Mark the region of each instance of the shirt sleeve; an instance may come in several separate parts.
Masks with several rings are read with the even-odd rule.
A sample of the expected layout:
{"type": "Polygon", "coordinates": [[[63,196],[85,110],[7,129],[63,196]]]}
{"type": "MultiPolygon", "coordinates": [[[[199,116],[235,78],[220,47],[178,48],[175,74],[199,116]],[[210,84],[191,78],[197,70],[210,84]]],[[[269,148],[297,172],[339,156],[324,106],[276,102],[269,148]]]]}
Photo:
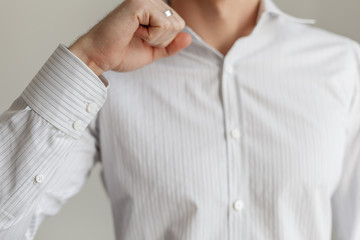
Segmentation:
{"type": "Polygon", "coordinates": [[[358,43],[352,43],[353,55],[355,57],[355,61],[349,62],[349,75],[355,80],[354,83],[353,92],[351,100],[351,105],[348,117],[347,140],[345,148],[344,160],[342,168],[342,173],[340,181],[332,199],[333,215],[333,236],[335,240],[356,240],[360,239],[360,48],[358,43]]]}
{"type": "Polygon", "coordinates": [[[0,116],[0,239],[32,239],[39,224],[45,216],[55,214],[67,199],[79,191],[94,163],[98,158],[96,119],[98,112],[106,100],[107,89],[98,77],[79,59],[64,46],[60,45],[11,107],[0,116]]]}

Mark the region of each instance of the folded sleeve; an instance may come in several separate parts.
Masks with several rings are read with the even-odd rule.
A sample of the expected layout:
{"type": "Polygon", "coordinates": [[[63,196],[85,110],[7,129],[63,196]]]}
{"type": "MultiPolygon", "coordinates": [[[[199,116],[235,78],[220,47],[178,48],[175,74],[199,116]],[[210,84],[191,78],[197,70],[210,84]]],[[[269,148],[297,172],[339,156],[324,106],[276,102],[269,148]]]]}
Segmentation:
{"type": "Polygon", "coordinates": [[[96,119],[98,112],[106,100],[107,88],[97,76],[80,60],[64,46],[60,45],[11,107],[0,116],[0,239],[32,239],[39,224],[45,216],[55,214],[67,199],[79,191],[94,163],[98,158],[96,119]]]}
{"type": "Polygon", "coordinates": [[[343,162],[341,178],[332,199],[333,215],[333,238],[336,240],[356,240],[360,239],[360,48],[358,43],[352,42],[352,50],[353,56],[352,61],[348,63],[349,69],[349,75],[354,81],[351,99],[351,105],[348,116],[347,139],[345,147],[344,162],[343,162]]]}

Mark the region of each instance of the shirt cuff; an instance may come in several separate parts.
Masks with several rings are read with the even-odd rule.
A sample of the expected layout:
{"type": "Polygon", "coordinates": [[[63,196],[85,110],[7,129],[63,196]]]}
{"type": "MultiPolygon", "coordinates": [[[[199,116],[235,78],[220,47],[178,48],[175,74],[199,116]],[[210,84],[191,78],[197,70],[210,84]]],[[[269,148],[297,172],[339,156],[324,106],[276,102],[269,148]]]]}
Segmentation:
{"type": "Polygon", "coordinates": [[[28,105],[31,108],[38,114],[50,123],[60,130],[76,139],[80,138],[81,134],[103,105],[107,96],[107,88],[89,67],[63,45],[61,43],[55,51],[23,92],[21,96],[28,105]]]}

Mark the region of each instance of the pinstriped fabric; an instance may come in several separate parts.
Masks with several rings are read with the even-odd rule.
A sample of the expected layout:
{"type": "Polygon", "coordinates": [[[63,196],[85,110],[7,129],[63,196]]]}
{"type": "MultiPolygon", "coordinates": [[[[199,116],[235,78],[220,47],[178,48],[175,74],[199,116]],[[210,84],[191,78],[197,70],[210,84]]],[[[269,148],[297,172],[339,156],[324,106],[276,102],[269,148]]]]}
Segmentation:
{"type": "Polygon", "coordinates": [[[62,131],[77,139],[80,137],[81,131],[74,131],[72,125],[75,121],[79,121],[83,122],[83,127],[87,126],[96,113],[90,113],[86,111],[86,105],[90,103],[95,103],[97,107],[102,105],[106,98],[106,89],[95,74],[80,60],[66,50],[66,46],[60,45],[58,49],[56,50],[26,89],[21,96],[31,108],[45,119],[53,124],[62,131]]]}
{"type": "Polygon", "coordinates": [[[58,48],[13,106],[1,116],[0,140],[0,239],[33,239],[40,223],[46,216],[56,214],[67,199],[79,191],[95,161],[101,160],[106,188],[112,205],[117,240],[137,240],[141,239],[232,240],[330,240],[332,233],[337,239],[360,240],[360,138],[360,46],[353,41],[303,24],[311,21],[294,18],[281,12],[272,2],[265,0],[262,5],[257,25],[252,34],[237,41],[227,55],[223,56],[208,45],[188,27],[184,30],[192,34],[193,42],[189,47],[174,57],[163,59],[136,71],[127,73],[108,72],[104,74],[111,86],[107,90],[88,68],[62,45],[58,48]],[[96,103],[100,112],[87,112],[89,102],[96,103]],[[34,178],[40,174],[44,176],[44,182],[34,184],[34,178]],[[84,123],[83,127],[72,126],[78,120],[84,123]]]}
{"type": "Polygon", "coordinates": [[[77,58],[61,44],[22,94],[5,113],[1,115],[0,130],[0,181],[0,239],[33,239],[37,228],[44,216],[55,212],[61,202],[65,202],[67,198],[73,195],[86,179],[86,175],[96,159],[96,149],[93,137],[86,141],[86,149],[80,144],[85,141],[77,142],[73,140],[79,138],[86,139],[86,136],[91,136],[90,130],[84,130],[89,124],[105,101],[107,90],[101,81],[77,58]],[[65,175],[72,172],[80,175],[74,179],[65,175]],[[89,104],[97,107],[89,109],[89,104]],[[89,150],[89,146],[93,146],[93,151],[89,150]],[[77,188],[72,187],[73,183],[77,188]],[[71,149],[75,150],[71,154],[71,149]],[[80,154],[82,158],[77,157],[80,154]],[[74,125],[77,121],[78,125],[74,125]]]}

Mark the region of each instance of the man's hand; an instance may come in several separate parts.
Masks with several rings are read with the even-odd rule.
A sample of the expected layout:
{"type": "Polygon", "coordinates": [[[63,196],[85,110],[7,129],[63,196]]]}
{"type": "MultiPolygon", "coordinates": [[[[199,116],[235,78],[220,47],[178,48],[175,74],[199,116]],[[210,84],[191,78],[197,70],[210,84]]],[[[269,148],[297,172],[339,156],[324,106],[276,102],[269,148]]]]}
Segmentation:
{"type": "Polygon", "coordinates": [[[170,56],[175,54],[186,47],[191,43],[191,38],[189,34],[180,32],[185,26],[184,20],[173,10],[166,4],[161,0],[126,0],[114,10],[87,33],[78,39],[69,49],[91,68],[98,76],[107,70],[111,70],[123,72],[137,69],[160,58],[170,56]],[[170,8],[174,15],[168,17],[163,13],[170,8]]]}

